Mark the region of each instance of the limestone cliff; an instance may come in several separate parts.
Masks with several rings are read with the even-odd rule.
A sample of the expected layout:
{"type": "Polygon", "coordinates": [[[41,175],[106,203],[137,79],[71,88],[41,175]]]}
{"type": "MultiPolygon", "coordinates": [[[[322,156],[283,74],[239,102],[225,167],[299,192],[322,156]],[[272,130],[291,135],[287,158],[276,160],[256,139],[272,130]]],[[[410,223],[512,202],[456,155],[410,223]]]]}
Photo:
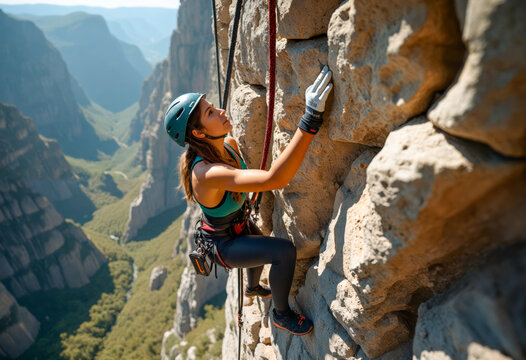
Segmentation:
{"type": "MultiPolygon", "coordinates": [[[[184,216],[184,222],[181,231],[181,239],[187,243],[187,250],[185,254],[180,254],[176,251],[175,255],[184,256],[187,260],[187,264],[182,275],[180,285],[177,294],[177,299],[176,310],[172,329],[164,334],[165,339],[172,333],[178,337],[182,337],[197,325],[197,322],[200,311],[206,301],[221,293],[224,293],[228,275],[223,268],[218,268],[217,280],[214,275],[207,277],[197,276],[193,267],[189,262],[188,254],[195,249],[195,245],[193,231],[196,222],[200,219],[201,211],[197,205],[193,204],[188,206],[184,216]]],[[[165,350],[170,352],[170,348],[165,350]]]]}
{"type": "Polygon", "coordinates": [[[129,219],[124,236],[127,240],[132,239],[140,228],[151,218],[184,202],[182,193],[175,188],[179,185],[178,166],[179,157],[183,150],[168,137],[164,128],[164,115],[168,106],[175,97],[186,92],[207,92],[211,85],[209,72],[211,60],[209,55],[212,44],[211,9],[209,2],[202,0],[197,1],[182,1],[178,13],[177,28],[172,35],[169,55],[168,59],[157,65],[152,74],[146,81],[141,96],[140,106],[133,124],[133,129],[142,128],[140,139],[141,146],[139,158],[148,173],[147,181],[142,185],[139,197],[135,199],[131,206],[129,219]],[[144,101],[148,97],[148,102],[144,101]]]}
{"type": "Polygon", "coordinates": [[[86,120],[79,107],[75,98],[74,91],[80,92],[76,85],[72,88],[74,83],[60,54],[46,39],[43,34],[34,24],[29,21],[18,20],[7,15],[0,10],[0,31],[3,35],[0,39],[0,101],[17,106],[25,115],[31,117],[38,132],[46,137],[57,139],[66,153],[73,156],[96,159],[98,149],[107,153],[115,151],[116,146],[113,140],[101,141],[91,125],[86,120]]]}
{"type": "MultiPolygon", "coordinates": [[[[50,289],[75,288],[88,284],[90,278],[106,260],[88,239],[81,229],[65,221],[46,197],[36,192],[30,182],[37,181],[30,176],[43,176],[51,174],[60,175],[68,175],[69,167],[61,167],[65,160],[60,151],[52,151],[38,136],[30,120],[22,116],[15,107],[0,104],[0,138],[2,143],[0,169],[0,296],[2,300],[0,304],[0,353],[4,353],[13,358],[25,350],[34,340],[38,332],[39,322],[24,308],[20,308],[15,300],[33,292],[50,289]],[[56,161],[57,167],[51,167],[52,161],[56,161]]],[[[69,190],[68,179],[63,180],[44,177],[38,185],[52,195],[60,194],[69,190]]]]}
{"type": "MultiPolygon", "coordinates": [[[[242,353],[244,359],[322,359],[360,358],[433,359],[525,357],[526,347],[521,331],[526,315],[520,305],[501,316],[496,305],[509,303],[523,288],[524,267],[521,258],[526,227],[526,168],[524,103],[526,66],[525,3],[519,0],[479,1],[311,1],[279,0],[278,5],[277,83],[272,155],[274,160],[288,143],[304,110],[304,93],[325,63],[333,70],[334,91],[328,101],[323,124],[295,178],[284,190],[272,191],[270,212],[261,219],[263,227],[294,242],[298,250],[295,282],[289,301],[314,321],[314,333],[301,337],[290,336],[269,324],[270,302],[246,303],[242,353]],[[485,267],[490,258],[505,261],[511,279],[504,281],[502,273],[485,267]],[[488,277],[463,277],[472,269],[481,269],[488,277]],[[440,323],[436,318],[447,308],[449,318],[440,323]],[[490,285],[500,283],[505,290],[493,292],[490,285]],[[501,320],[481,320],[487,312],[501,320]],[[435,329],[461,324],[448,332],[435,329]],[[459,289],[450,294],[457,280],[459,289]],[[469,293],[474,287],[479,297],[469,293]]],[[[266,1],[246,0],[244,6],[236,55],[230,114],[243,155],[257,163],[262,148],[252,129],[262,133],[266,112],[268,26],[266,1]]],[[[228,49],[227,30],[231,25],[235,1],[223,0],[216,4],[224,35],[220,36],[222,50],[228,49]]],[[[237,328],[227,326],[223,346],[223,359],[236,359],[237,328]]],[[[232,278],[227,285],[227,324],[233,323],[238,292],[232,278]]]]}
{"type": "Polygon", "coordinates": [[[21,115],[15,107],[0,104],[0,139],[3,145],[0,149],[0,168],[9,169],[9,173],[3,176],[15,176],[19,178],[23,178],[34,191],[43,195],[51,202],[64,217],[81,220],[93,210],[94,206],[89,199],[81,190],[76,176],[67,162],[58,143],[54,140],[40,137],[30,119],[21,115]]]}
{"type": "MultiPolygon", "coordinates": [[[[102,255],[91,243],[80,229],[64,220],[47,198],[31,187],[27,177],[39,172],[45,174],[46,166],[51,166],[48,157],[59,165],[66,160],[60,154],[50,152],[39,138],[29,119],[21,116],[20,112],[13,106],[0,105],[0,129],[2,136],[2,161],[0,165],[1,180],[0,215],[1,237],[0,270],[0,279],[8,289],[17,298],[34,291],[58,288],[83,286],[89,282],[89,277],[94,274],[105,260],[102,255]],[[33,163],[37,165],[31,170],[27,170],[33,163]]],[[[62,170],[57,165],[57,173],[62,170]]],[[[56,182],[57,188],[62,183],[56,182]]]]}
{"type": "MultiPolygon", "coordinates": [[[[525,359],[526,349],[523,333],[526,318],[524,296],[526,233],[526,124],[524,113],[526,50],[526,2],[517,0],[362,1],[278,0],[277,91],[271,159],[276,159],[289,141],[304,110],[304,93],[325,63],[332,69],[334,88],[326,106],[325,120],[295,178],[286,188],[265,194],[260,223],[265,232],[291,239],[299,251],[290,303],[314,320],[314,332],[304,337],[292,336],[270,325],[271,301],[246,300],[244,308],[242,359],[525,359]]],[[[258,167],[266,118],[268,69],[267,10],[266,0],[245,0],[235,58],[229,113],[243,155],[251,167],[258,167]]],[[[237,359],[236,280],[232,275],[227,281],[226,328],[223,344],[223,359],[237,359]]],[[[235,1],[217,1],[222,69],[225,68],[235,1]]],[[[188,270],[178,295],[190,301],[201,302],[197,280],[188,270]]],[[[189,207],[185,216],[183,238],[192,230],[196,210],[189,207]]],[[[179,334],[192,325],[191,318],[176,317],[182,321],[171,332],[179,334]]],[[[173,359],[177,354],[163,347],[163,359],[173,359]]],[[[178,313],[191,310],[178,298],[178,313]]],[[[161,122],[161,102],[157,99],[155,110],[161,122]]]]}
{"type": "Polygon", "coordinates": [[[16,358],[26,350],[35,340],[40,327],[38,320],[24,307],[19,306],[15,298],[10,294],[2,283],[0,283],[0,302],[2,305],[0,308],[0,355],[4,358],[16,358]]]}

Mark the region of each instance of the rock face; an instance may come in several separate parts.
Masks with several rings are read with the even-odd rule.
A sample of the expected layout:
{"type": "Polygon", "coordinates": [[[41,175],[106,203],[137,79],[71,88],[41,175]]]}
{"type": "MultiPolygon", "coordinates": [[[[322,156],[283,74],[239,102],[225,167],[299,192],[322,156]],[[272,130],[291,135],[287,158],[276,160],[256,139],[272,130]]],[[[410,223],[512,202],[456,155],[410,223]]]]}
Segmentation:
{"type": "MultiPolygon", "coordinates": [[[[198,276],[189,261],[183,273],[177,295],[176,313],[174,319],[174,327],[172,330],[176,336],[182,337],[196,326],[200,310],[207,301],[217,295],[225,291],[225,287],[228,276],[224,269],[219,267],[217,280],[214,275],[208,277],[198,276]]],[[[186,254],[181,254],[187,259],[190,252],[195,249],[193,233],[195,223],[200,218],[201,212],[200,208],[196,205],[189,205],[184,215],[184,223],[181,228],[181,237],[187,244],[187,250],[186,254]]],[[[170,352],[169,348],[166,352],[170,352]]]]}
{"type": "Polygon", "coordinates": [[[80,229],[66,222],[46,198],[33,192],[23,180],[2,179],[1,183],[0,226],[1,230],[0,259],[1,266],[0,279],[12,294],[17,298],[24,296],[32,292],[57,288],[61,289],[66,287],[75,288],[88,284],[90,278],[105,261],[101,253],[97,250],[80,229]]]}
{"type": "MultiPolygon", "coordinates": [[[[275,160],[288,143],[304,110],[304,93],[325,63],[333,70],[334,91],[327,101],[324,124],[315,138],[300,169],[289,185],[267,197],[261,224],[266,232],[291,239],[299,250],[295,278],[289,302],[314,321],[314,333],[297,338],[271,326],[269,319],[270,302],[248,302],[244,307],[242,359],[317,359],[321,358],[400,359],[471,358],[523,358],[526,349],[520,335],[526,314],[520,304],[505,313],[497,309],[509,299],[476,280],[457,295],[438,295],[450,291],[469,270],[478,267],[510,295],[521,291],[524,274],[520,251],[502,251],[522,247],[526,239],[526,164],[524,153],[524,129],[523,74],[526,63],[521,29],[526,21],[523,2],[516,0],[489,1],[482,5],[475,1],[370,1],[320,2],[278,1],[278,23],[276,105],[271,160],[275,160]],[[510,279],[505,280],[485,265],[494,256],[517,265],[506,265],[510,279]],[[481,315],[489,312],[492,318],[482,322],[481,315]],[[436,319],[447,311],[442,323],[436,319]],[[446,331],[453,325],[458,331],[446,331]]],[[[237,45],[229,111],[241,152],[253,168],[259,166],[266,115],[268,66],[267,11],[264,1],[245,1],[237,45]]],[[[223,359],[236,359],[237,329],[229,324],[235,320],[237,293],[232,276],[227,283],[226,315],[228,324],[223,341],[223,359]]],[[[217,2],[222,62],[224,70],[235,2],[228,0],[217,2]]]]}
{"type": "Polygon", "coordinates": [[[166,267],[162,266],[158,266],[153,269],[152,270],[150,278],[149,287],[151,291],[160,289],[162,287],[167,276],[167,271],[166,267]]]}
{"type": "Polygon", "coordinates": [[[211,86],[209,71],[211,62],[210,51],[212,44],[211,15],[210,4],[203,0],[197,1],[182,1],[178,13],[178,27],[172,35],[169,58],[157,65],[152,74],[146,81],[141,97],[140,106],[133,124],[133,129],[142,128],[140,139],[141,145],[139,159],[148,172],[148,178],[141,188],[141,193],[131,206],[129,219],[124,236],[128,240],[133,238],[141,227],[145,225],[148,219],[176,206],[185,201],[181,192],[176,189],[179,184],[178,166],[179,157],[183,150],[168,137],[164,128],[164,115],[168,106],[175,97],[187,92],[207,92],[211,86]],[[148,102],[143,100],[149,98],[148,102]]]}
{"type": "Polygon", "coordinates": [[[433,294],[442,291],[478,260],[466,254],[484,254],[494,249],[520,240],[522,223],[513,213],[525,213],[524,198],[524,179],[525,163],[509,160],[481,145],[460,140],[434,129],[431,123],[422,118],[408,123],[390,134],[383,148],[369,164],[359,158],[347,178],[335,203],[335,209],[326,240],[321,250],[314,289],[319,289],[320,296],[324,297],[337,321],[344,326],[369,357],[375,357],[409,340],[412,328],[417,316],[415,306],[433,294]],[[360,177],[357,170],[362,163],[367,170],[360,177]]]}
{"type": "Polygon", "coordinates": [[[524,290],[526,283],[526,250],[523,244],[494,254],[488,261],[491,265],[481,271],[474,271],[446,294],[440,295],[420,305],[413,348],[416,359],[522,359],[525,355],[526,342],[523,333],[526,323],[524,316],[524,307],[526,303],[526,294],[524,290]]]}
{"type": "Polygon", "coordinates": [[[350,1],[343,4],[333,13],[327,32],[329,51],[328,65],[334,72],[335,98],[331,113],[327,117],[331,140],[348,141],[381,147],[389,132],[411,117],[426,111],[436,91],[444,90],[451,82],[456,74],[463,59],[464,48],[461,42],[458,23],[452,1],[446,0],[428,2],[418,0],[414,1],[350,1]]]}
{"type": "Polygon", "coordinates": [[[36,318],[24,307],[19,306],[17,302],[1,282],[0,285],[0,302],[2,305],[0,308],[0,322],[2,326],[0,329],[0,355],[4,358],[15,358],[22,354],[35,340],[39,331],[40,324],[36,318]]]}
{"type": "Polygon", "coordinates": [[[43,195],[65,216],[75,219],[81,219],[94,209],[94,205],[81,190],[76,177],[65,159],[60,147],[56,141],[40,137],[34,128],[33,122],[28,118],[21,115],[17,108],[0,103],[0,139],[3,145],[0,149],[0,168],[9,169],[10,175],[3,175],[23,178],[34,191],[43,195]]]}
{"type": "Polygon", "coordinates": [[[524,19],[526,8],[524,1],[487,1],[482,4],[475,1],[457,1],[459,7],[465,9],[460,21],[464,24],[462,36],[468,50],[467,57],[457,80],[441,100],[435,104],[429,115],[431,121],[437,126],[454,135],[488,144],[497,151],[510,156],[526,157],[526,125],[523,100],[526,95],[526,40],[523,35],[526,31],[524,19]]]}
{"type": "MultiPolygon", "coordinates": [[[[50,161],[57,160],[56,175],[68,174],[69,167],[59,168],[65,161],[60,151],[52,151],[39,139],[31,121],[21,115],[16,108],[0,104],[0,133],[2,143],[0,169],[0,262],[0,315],[2,319],[0,329],[0,346],[2,352],[14,358],[32,344],[38,332],[39,324],[25,308],[20,308],[14,300],[38,291],[53,289],[76,288],[88,284],[89,280],[106,260],[79,228],[64,220],[47,198],[35,192],[26,179],[31,174],[45,175],[53,171],[50,161]]],[[[69,189],[66,182],[57,181],[57,190],[63,183],[65,189],[69,189]]],[[[51,179],[48,183],[55,184],[51,179]]]]}
{"type": "MultiPolygon", "coordinates": [[[[294,179],[286,188],[266,194],[260,224],[266,233],[289,238],[298,249],[295,278],[288,302],[314,321],[314,331],[305,337],[292,336],[272,326],[269,316],[272,306],[271,300],[249,300],[245,303],[241,356],[245,359],[489,359],[524,358],[526,347],[522,335],[526,317],[524,302],[524,247],[526,243],[526,160],[524,154],[524,134],[523,69],[526,65],[521,28],[526,24],[526,13],[520,0],[464,1],[328,1],[323,2],[278,0],[278,23],[276,105],[271,161],[275,160],[288,144],[304,111],[304,93],[325,63],[334,71],[334,90],[327,103],[324,122],[294,179]],[[481,275],[465,275],[476,267],[481,275]]],[[[260,0],[244,1],[228,112],[242,153],[251,167],[259,167],[267,102],[267,31],[268,27],[266,3],[260,0]]],[[[222,359],[236,359],[237,331],[235,324],[237,301],[236,279],[231,275],[227,281],[226,324],[222,359]]],[[[217,1],[222,70],[225,66],[235,1],[217,1]]],[[[179,311],[190,311],[189,300],[200,301],[199,288],[187,270],[179,311]]],[[[196,209],[188,209],[185,219],[183,237],[191,231],[196,209]]],[[[191,328],[191,320],[176,320],[191,328]]],[[[156,109],[163,106],[158,95],[156,109]]],[[[268,266],[261,281],[267,281],[268,266]]]]}

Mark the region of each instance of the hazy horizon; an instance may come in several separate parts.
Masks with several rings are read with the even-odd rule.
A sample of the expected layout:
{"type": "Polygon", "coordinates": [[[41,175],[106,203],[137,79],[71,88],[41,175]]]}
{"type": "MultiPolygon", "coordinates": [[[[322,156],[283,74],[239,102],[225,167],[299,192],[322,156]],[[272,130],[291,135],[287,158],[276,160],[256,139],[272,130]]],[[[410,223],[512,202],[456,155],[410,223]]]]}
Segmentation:
{"type": "Polygon", "coordinates": [[[11,5],[34,5],[39,4],[48,5],[71,6],[80,6],[78,5],[93,7],[115,8],[124,7],[137,7],[160,8],[178,9],[180,1],[178,0],[31,0],[27,1],[13,0],[1,0],[0,4],[11,5]]]}

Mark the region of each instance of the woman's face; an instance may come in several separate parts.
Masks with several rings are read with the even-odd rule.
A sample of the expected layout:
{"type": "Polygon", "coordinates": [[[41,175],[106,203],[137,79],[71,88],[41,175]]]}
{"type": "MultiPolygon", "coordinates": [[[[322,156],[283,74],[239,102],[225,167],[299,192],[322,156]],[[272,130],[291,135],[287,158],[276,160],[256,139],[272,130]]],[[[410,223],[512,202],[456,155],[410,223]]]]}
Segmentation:
{"type": "Polygon", "coordinates": [[[200,107],[200,121],[202,128],[203,126],[202,132],[208,135],[213,136],[221,136],[227,133],[232,130],[232,126],[230,122],[226,116],[226,111],[222,109],[215,108],[206,98],[202,98],[198,106],[200,107]]]}

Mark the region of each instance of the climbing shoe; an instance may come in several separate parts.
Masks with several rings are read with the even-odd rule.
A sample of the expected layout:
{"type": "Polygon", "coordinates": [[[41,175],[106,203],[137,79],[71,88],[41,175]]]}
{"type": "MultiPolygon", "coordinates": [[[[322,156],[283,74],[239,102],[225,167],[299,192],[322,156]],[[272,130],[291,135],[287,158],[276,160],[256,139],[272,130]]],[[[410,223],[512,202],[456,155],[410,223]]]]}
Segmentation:
{"type": "Polygon", "coordinates": [[[291,310],[281,315],[277,314],[275,309],[273,309],[273,322],[276,327],[286,330],[295,335],[303,335],[307,334],[312,331],[313,327],[313,323],[308,319],[303,316],[299,315],[291,310]]]}
{"type": "Polygon", "coordinates": [[[257,296],[264,298],[267,298],[272,296],[271,294],[271,290],[270,289],[266,287],[262,287],[259,283],[256,287],[251,289],[247,287],[245,290],[244,295],[247,297],[251,298],[257,296]]]}

